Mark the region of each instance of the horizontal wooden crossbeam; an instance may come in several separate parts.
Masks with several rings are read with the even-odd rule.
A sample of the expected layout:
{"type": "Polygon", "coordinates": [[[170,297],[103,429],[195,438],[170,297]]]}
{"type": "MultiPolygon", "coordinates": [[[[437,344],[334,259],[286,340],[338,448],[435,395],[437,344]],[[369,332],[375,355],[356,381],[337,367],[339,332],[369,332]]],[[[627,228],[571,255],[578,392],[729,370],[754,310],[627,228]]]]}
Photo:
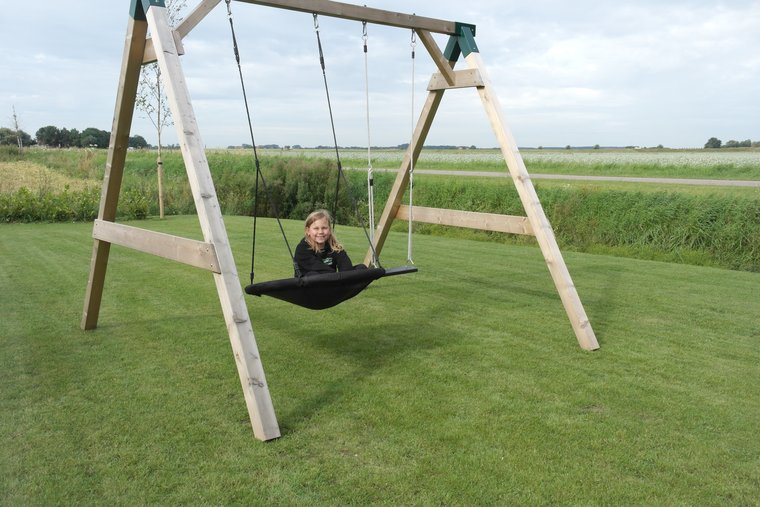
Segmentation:
{"type": "Polygon", "coordinates": [[[94,221],[93,235],[94,239],[126,247],[214,272],[220,274],[220,270],[215,248],[213,244],[147,230],[98,219],[94,221]]]}
{"type": "MultiPolygon", "coordinates": [[[[419,222],[489,231],[525,235],[534,235],[531,225],[527,217],[496,214],[413,206],[412,211],[412,218],[414,222],[419,222]]],[[[409,221],[409,206],[401,204],[395,218],[409,221]]]]}
{"type": "MultiPolygon", "coordinates": [[[[146,41],[146,45],[142,63],[143,65],[155,62],[157,61],[157,57],[155,51],[152,39],[148,38],[146,41]]],[[[178,55],[184,55],[185,53],[181,38],[181,34],[177,31],[172,31],[172,35],[174,39],[177,49],[178,55]]]]}
{"type": "Polygon", "coordinates": [[[427,88],[428,91],[449,89],[471,87],[483,87],[484,83],[477,69],[465,69],[467,70],[452,71],[453,77],[453,83],[448,83],[446,75],[439,73],[434,73],[432,76],[427,88]]]}
{"type": "MultiPolygon", "coordinates": [[[[185,17],[172,33],[175,41],[179,55],[184,55],[184,48],[182,44],[182,40],[191,30],[197,26],[200,22],[221,0],[203,0],[192,12],[185,17]]],[[[148,38],[146,41],[146,46],[143,60],[143,64],[151,63],[157,60],[152,39],[148,38]]]]}
{"type": "Polygon", "coordinates": [[[327,0],[236,0],[242,2],[280,8],[346,19],[402,28],[425,30],[436,33],[451,35],[457,35],[457,22],[449,21],[378,9],[327,0]]]}

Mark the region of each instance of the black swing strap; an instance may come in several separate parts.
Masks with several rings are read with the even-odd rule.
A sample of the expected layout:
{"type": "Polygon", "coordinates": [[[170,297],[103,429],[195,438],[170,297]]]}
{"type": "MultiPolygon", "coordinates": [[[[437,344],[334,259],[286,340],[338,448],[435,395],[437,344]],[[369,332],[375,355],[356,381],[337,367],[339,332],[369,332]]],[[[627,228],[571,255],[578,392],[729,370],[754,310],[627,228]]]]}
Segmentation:
{"type": "Polygon", "coordinates": [[[326,94],[328,108],[333,138],[333,143],[337,162],[338,176],[336,179],[336,184],[335,195],[332,212],[333,217],[335,219],[338,205],[338,198],[340,183],[340,176],[342,172],[342,165],[339,152],[333,114],[331,103],[329,90],[326,73],[325,60],[320,36],[318,16],[315,12],[313,15],[315,34],[316,33],[320,64],[322,71],[326,94]]]}
{"type": "Polygon", "coordinates": [[[338,175],[336,179],[336,186],[334,204],[332,212],[333,219],[337,221],[336,215],[338,202],[340,183],[342,179],[347,189],[347,192],[352,203],[356,217],[361,225],[369,245],[372,252],[372,257],[377,267],[381,267],[380,262],[373,243],[368,232],[363,218],[359,210],[358,202],[350,190],[350,184],[342,168],[331,102],[328,83],[326,73],[326,68],[324,54],[321,42],[319,27],[318,14],[314,13],[313,16],[319,54],[319,58],[322,71],[333,139],[334,149],[336,155],[338,175]]]}
{"type": "MultiPolygon", "coordinates": [[[[282,225],[276,203],[272,198],[271,193],[267,185],[260,167],[260,160],[258,156],[253,129],[251,116],[240,60],[239,48],[237,42],[231,9],[231,0],[225,0],[227,6],[227,10],[231,33],[234,54],[238,70],[246,113],[256,172],[256,177],[254,191],[253,222],[251,258],[250,282],[252,285],[255,275],[255,254],[258,208],[259,198],[259,182],[260,180],[267,196],[267,200],[270,204],[272,213],[275,217],[289,253],[289,257],[293,260],[293,253],[282,225]]],[[[295,273],[299,272],[297,265],[293,262],[295,273]]]]}

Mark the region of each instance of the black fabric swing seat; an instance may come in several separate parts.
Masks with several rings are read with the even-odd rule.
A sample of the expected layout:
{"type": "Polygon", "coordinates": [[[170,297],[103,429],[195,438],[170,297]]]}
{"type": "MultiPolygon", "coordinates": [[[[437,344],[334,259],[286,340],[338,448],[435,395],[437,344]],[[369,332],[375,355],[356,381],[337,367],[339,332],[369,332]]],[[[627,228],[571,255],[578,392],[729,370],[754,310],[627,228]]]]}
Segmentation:
{"type": "Polygon", "coordinates": [[[413,266],[402,266],[394,268],[364,268],[332,273],[321,274],[269,281],[252,284],[245,288],[245,292],[250,295],[259,296],[265,295],[285,301],[305,308],[318,310],[332,307],[357,295],[371,283],[379,278],[416,272],[417,268],[413,266]]]}

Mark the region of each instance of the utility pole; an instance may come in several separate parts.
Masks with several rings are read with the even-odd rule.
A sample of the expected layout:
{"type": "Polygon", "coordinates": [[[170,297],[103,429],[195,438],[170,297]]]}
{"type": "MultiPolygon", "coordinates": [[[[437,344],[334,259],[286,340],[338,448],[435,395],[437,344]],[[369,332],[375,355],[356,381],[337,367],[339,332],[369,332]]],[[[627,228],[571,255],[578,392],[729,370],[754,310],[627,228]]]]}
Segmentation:
{"type": "Polygon", "coordinates": [[[18,148],[20,152],[23,148],[23,142],[20,134],[20,130],[16,113],[15,108],[15,104],[12,108],[13,112],[13,118],[15,133],[16,133],[18,148]]]}

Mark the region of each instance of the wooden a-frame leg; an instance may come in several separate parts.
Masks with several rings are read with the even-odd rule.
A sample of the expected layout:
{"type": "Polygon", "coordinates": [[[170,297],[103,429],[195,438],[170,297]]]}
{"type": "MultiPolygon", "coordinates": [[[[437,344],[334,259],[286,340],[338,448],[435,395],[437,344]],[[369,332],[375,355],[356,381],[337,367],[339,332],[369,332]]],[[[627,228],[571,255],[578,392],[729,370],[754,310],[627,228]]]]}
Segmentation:
{"type": "MultiPolygon", "coordinates": [[[[117,206],[127,150],[147,32],[148,23],[130,18],[126,37],[120,78],[105,171],[98,216],[100,220],[115,221],[117,206]]],[[[90,271],[80,327],[86,330],[94,329],[97,325],[111,244],[95,239],[93,246],[90,271]]]]}
{"type": "Polygon", "coordinates": [[[478,69],[485,86],[477,88],[490,122],[498,141],[509,170],[539,245],[574,331],[579,344],[584,350],[597,350],[599,345],[556,241],[553,231],[543,210],[515,141],[503,118],[500,104],[478,52],[471,52],[465,59],[470,68],[478,69]]]}
{"type": "Polygon", "coordinates": [[[280,437],[280,433],[243,293],[207,160],[177,50],[164,7],[151,6],[146,14],[162,75],[165,80],[165,88],[204,239],[215,246],[220,272],[213,275],[219,297],[248,410],[254,434],[259,440],[268,440],[280,437]]]}
{"type": "MultiPolygon", "coordinates": [[[[375,231],[375,252],[379,256],[390,229],[392,223],[397,213],[403,197],[409,183],[409,170],[412,164],[412,159],[416,162],[428,133],[433,119],[442,99],[444,90],[436,90],[429,93],[426,101],[417,123],[413,136],[413,141],[405,154],[375,231]]],[[[369,265],[372,260],[372,249],[369,248],[364,261],[365,265],[369,265]]]]}

